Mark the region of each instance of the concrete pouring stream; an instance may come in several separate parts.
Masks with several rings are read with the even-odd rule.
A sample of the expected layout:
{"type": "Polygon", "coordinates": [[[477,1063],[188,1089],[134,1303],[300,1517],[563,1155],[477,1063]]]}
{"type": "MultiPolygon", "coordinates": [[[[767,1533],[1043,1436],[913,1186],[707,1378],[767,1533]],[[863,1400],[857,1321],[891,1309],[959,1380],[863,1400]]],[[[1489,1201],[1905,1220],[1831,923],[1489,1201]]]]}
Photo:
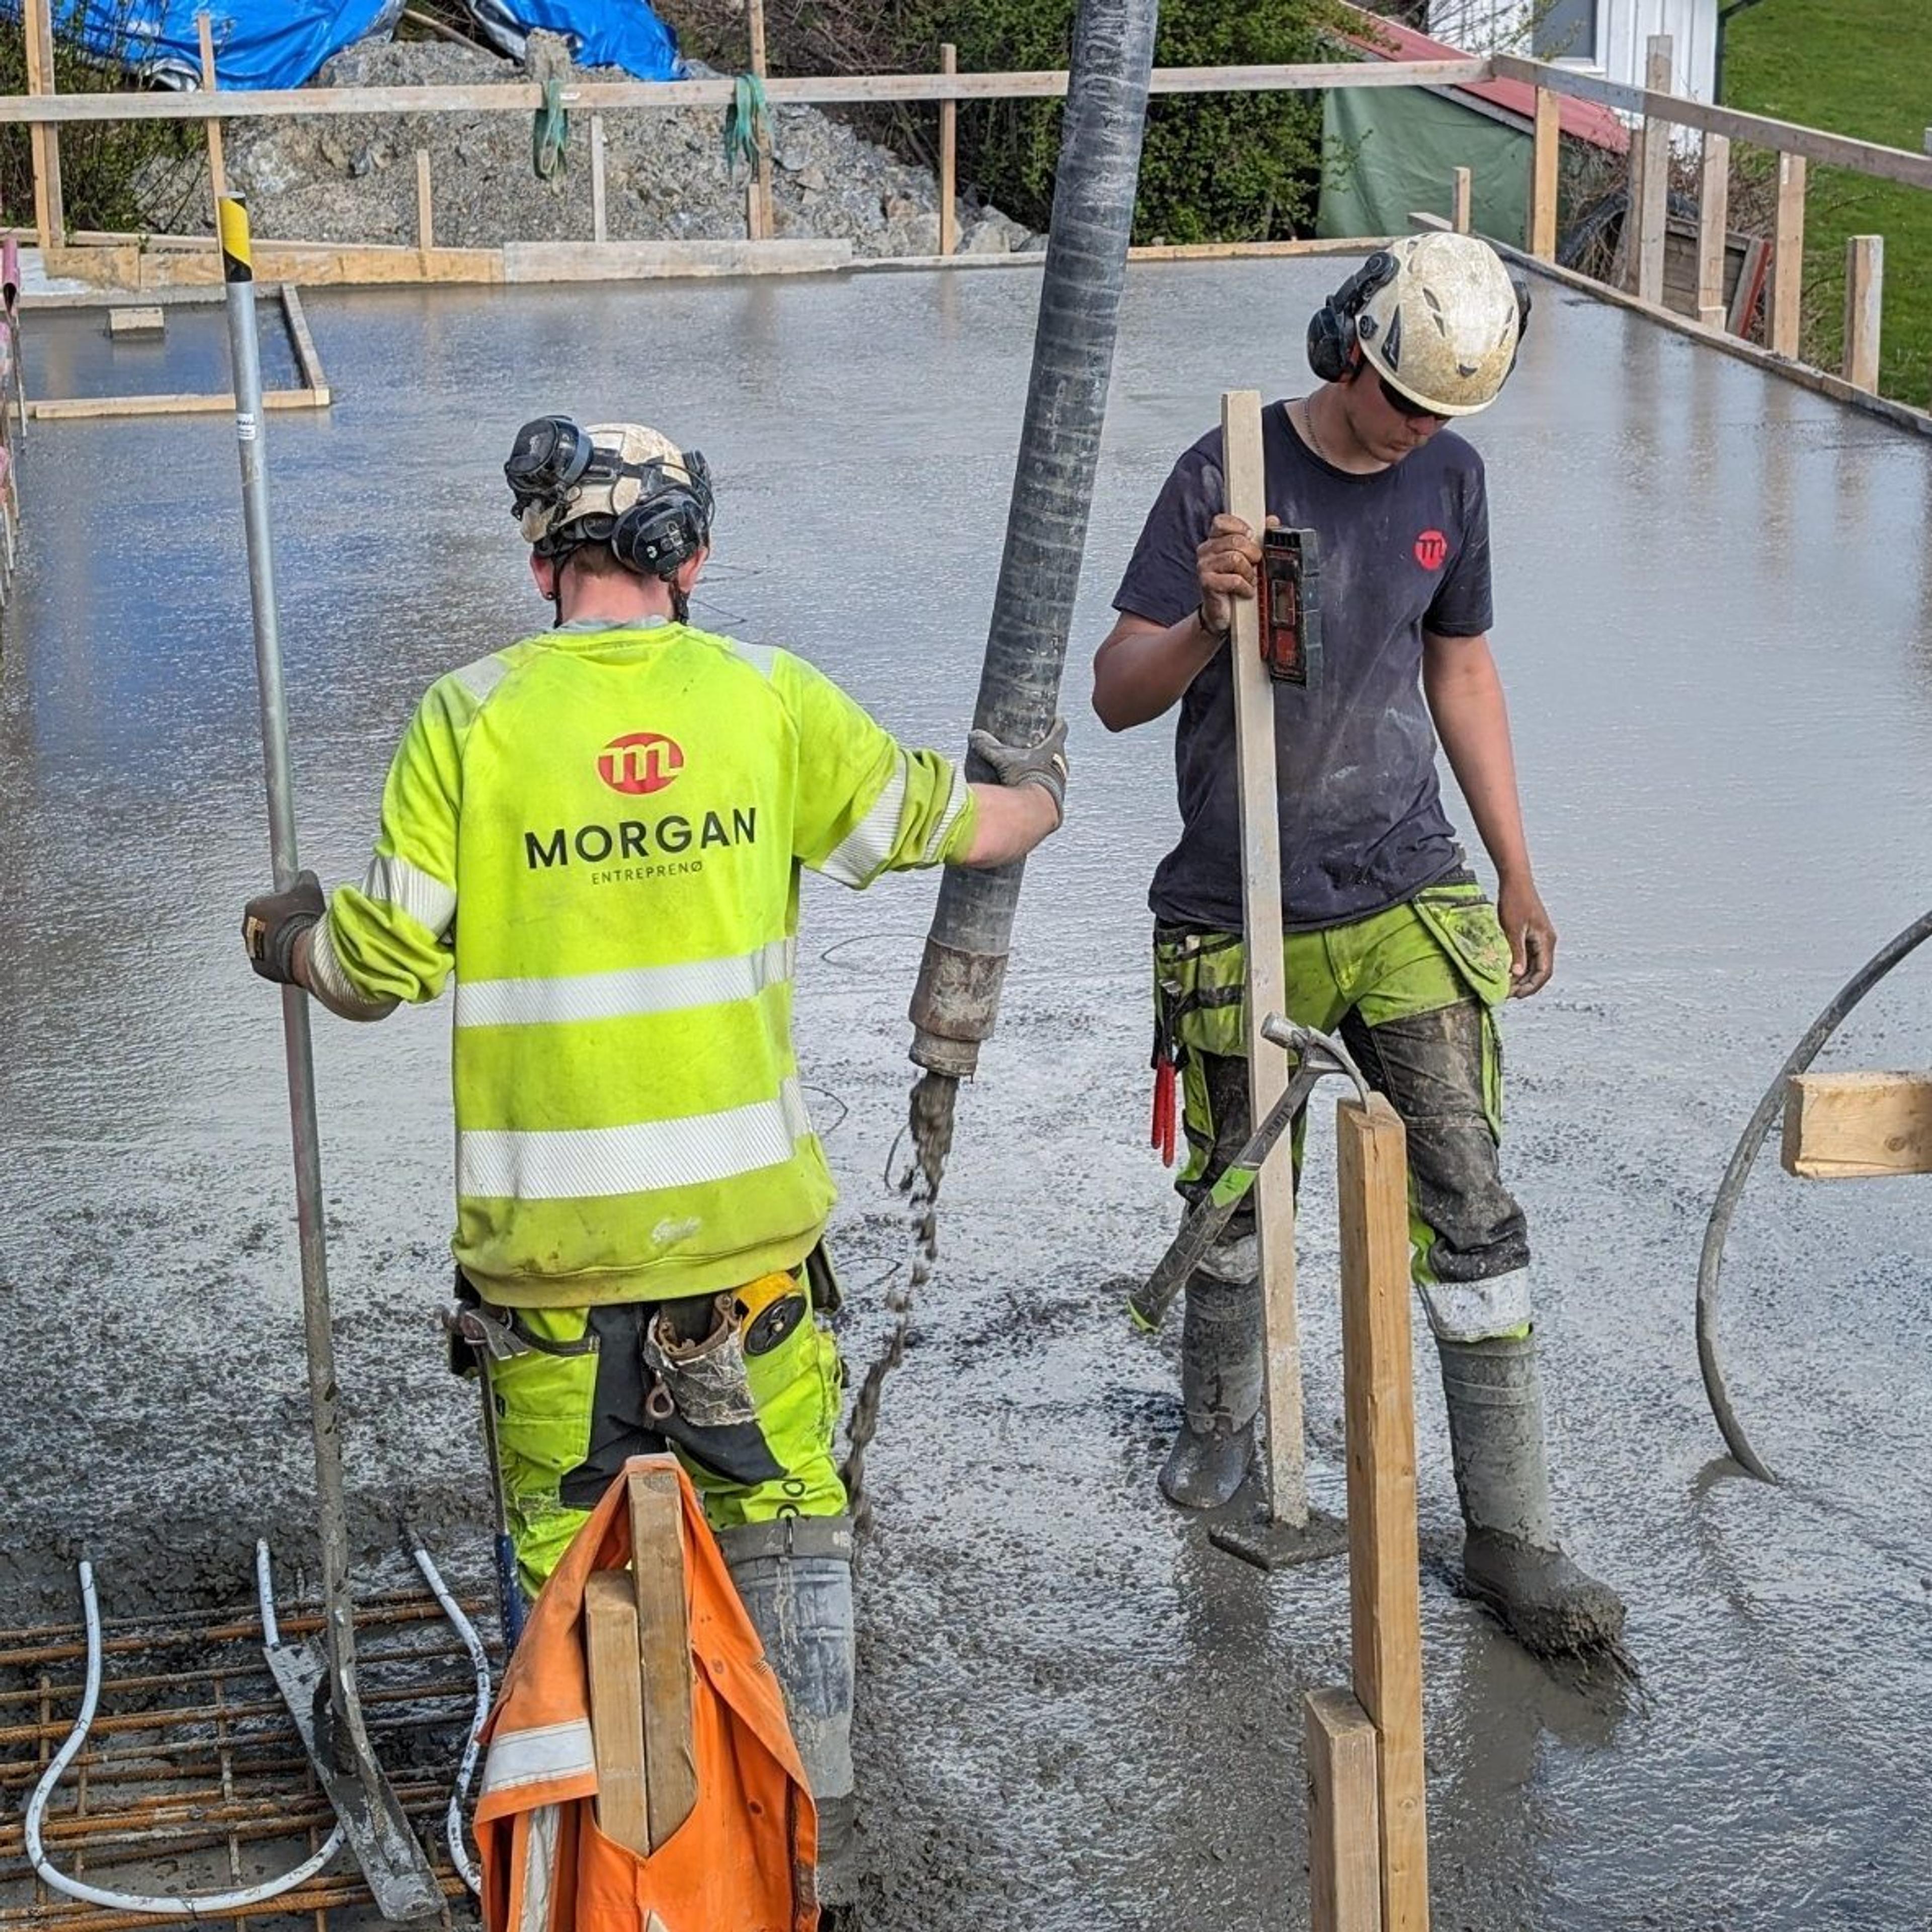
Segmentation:
{"type": "MultiPolygon", "coordinates": [[[[1932,1922],[1932,1379],[1926,1322],[1932,1182],[1801,1188],[1766,1159],[1734,1236],[1726,1316],[1733,1394],[1760,1448],[1796,1485],[1779,1492],[1724,1476],[1696,1376],[1692,1285],[1703,1217],[1730,1147],[1787,1047],[1858,962],[1932,900],[1932,447],[1641,321],[1550,286],[1539,291],[1522,368],[1474,430],[1490,470],[1498,568],[1497,647],[1511,698],[1539,871],[1562,935],[1551,989],[1511,1016],[1508,1164],[1531,1213],[1558,1495],[1579,1556],[1628,1592],[1642,1690],[1559,1679],[1520,1654],[1453,1593],[1457,1526],[1432,1349],[1418,1352],[1424,1627],[1436,1923],[1470,1932],[1658,1928],[1909,1932],[1932,1922]]],[[[1129,290],[1066,708],[1074,724],[1072,815],[1034,862],[1000,1028],[964,1099],[940,1227],[941,1252],[869,1462],[878,1528],[865,1553],[860,1720],[871,1932],[1276,1931],[1306,1924],[1299,1691],[1346,1680],[1346,1578],[1340,1565],[1268,1579],[1215,1551],[1156,1496],[1153,1478],[1177,1412],[1172,1340],[1137,1338],[1120,1306],[1174,1214],[1147,1147],[1148,876],[1174,822],[1168,730],[1109,738],[1090,716],[1084,668],[1138,527],[1172,458],[1216,418],[1218,391],[1252,384],[1274,396],[1306,381],[1298,342],[1307,311],[1346,271],[1330,261],[1136,268],[1129,290]]],[[[72,1559],[83,1550],[101,1570],[108,1612],[244,1595],[251,1539],[266,1528],[292,1563],[312,1515],[280,1036],[272,994],[248,975],[236,926],[240,904],[268,876],[232,422],[220,418],[36,425],[26,454],[27,559],[0,664],[0,1623],[73,1616],[72,1559]]],[[[820,663],[905,740],[953,748],[963,736],[993,592],[1038,280],[1024,271],[589,290],[316,294],[308,299],[337,402],[269,425],[304,857],[329,881],[360,874],[384,769],[416,696],[442,670],[542,626],[506,506],[499,464],[526,417],[636,416],[704,450],[719,483],[718,560],[698,619],[820,663]]],[[[352,1496],[366,1561],[406,1508],[454,1573],[480,1586],[488,1510],[471,1395],[442,1368],[449,1144],[445,1012],[355,1030],[318,1016],[317,1042],[352,1496]]],[[[808,885],[797,1028],[809,1096],[844,1192],[836,1226],[855,1374],[884,1338],[881,1282],[908,1254],[902,1207],[882,1177],[904,1116],[904,1005],[929,910],[932,882],[890,880],[862,897],[808,885]]],[[[1338,1505],[1342,1478],[1330,1133],[1315,1134],[1302,1239],[1312,1479],[1338,1505]]],[[[1828,1055],[1836,1066],[1932,1065],[1925,967],[1908,964],[1828,1055]]],[[[55,393],[99,353],[99,316],[35,314],[26,323],[29,394],[55,393]]],[[[115,352],[95,388],[184,388],[115,352]]],[[[196,355],[217,312],[170,317],[173,344],[196,355]]]]}

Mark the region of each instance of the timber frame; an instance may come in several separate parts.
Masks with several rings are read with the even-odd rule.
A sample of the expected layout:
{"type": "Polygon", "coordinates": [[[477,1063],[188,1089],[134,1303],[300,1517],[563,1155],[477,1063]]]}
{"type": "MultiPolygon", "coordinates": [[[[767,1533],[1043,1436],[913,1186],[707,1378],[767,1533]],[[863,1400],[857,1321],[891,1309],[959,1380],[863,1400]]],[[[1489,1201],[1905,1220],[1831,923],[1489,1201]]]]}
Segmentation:
{"type": "MultiPolygon", "coordinates": [[[[1401,62],[1345,61],[1293,65],[1156,68],[1150,85],[1156,95],[1451,86],[1502,80],[1529,86],[1535,99],[1528,214],[1520,254],[1532,266],[1678,327],[1684,319],[1663,304],[1669,156],[1680,130],[1704,137],[1696,300],[1686,330],[1913,429],[1932,430],[1925,412],[1876,398],[1883,254],[1881,237],[1853,237],[1848,250],[1846,353],[1841,371],[1816,371],[1798,361],[1807,177],[1814,163],[1932,190],[1932,152],[1917,153],[1697,101],[1668,92],[1670,40],[1653,36],[1643,88],[1516,56],[1401,62]],[[1621,291],[1555,268],[1561,97],[1610,108],[1633,122],[1631,211],[1624,256],[1634,267],[1634,289],[1621,291]],[[1778,196],[1764,352],[1739,340],[1740,318],[1722,301],[1730,146],[1737,142],[1777,156],[1778,196]]],[[[435,245],[428,155],[417,154],[418,245],[345,246],[297,241],[257,242],[266,276],[314,285],[555,281],[850,270],[952,261],[1025,265],[1038,256],[958,258],[950,201],[941,211],[940,255],[910,261],[860,262],[844,243],[772,239],[767,157],[747,194],[745,239],[636,243],[606,239],[602,115],[607,111],[725,106],[736,82],[722,76],[671,82],[584,82],[564,89],[563,106],[590,118],[593,241],[456,248],[435,245]]],[[[223,122],[372,114],[534,113],[542,100],[537,83],[299,88],[234,93],[60,93],[54,89],[50,0],[22,0],[28,92],[0,99],[0,123],[32,130],[36,238],[47,274],[142,293],[216,280],[219,260],[212,238],[76,234],[66,228],[60,171],[59,128],[74,122],[200,121],[207,128],[212,171],[219,172],[223,122]]],[[[1064,97],[1065,70],[961,73],[948,46],[932,74],[769,77],[764,86],[773,106],[928,104],[939,110],[940,182],[956,181],[956,105],[963,101],[1064,97]]],[[[1220,259],[1275,254],[1351,252],[1350,243],[1229,244],[1180,250],[1135,249],[1136,259],[1220,259]]],[[[1445,184],[1451,208],[1466,206],[1467,181],[1445,184]]]]}

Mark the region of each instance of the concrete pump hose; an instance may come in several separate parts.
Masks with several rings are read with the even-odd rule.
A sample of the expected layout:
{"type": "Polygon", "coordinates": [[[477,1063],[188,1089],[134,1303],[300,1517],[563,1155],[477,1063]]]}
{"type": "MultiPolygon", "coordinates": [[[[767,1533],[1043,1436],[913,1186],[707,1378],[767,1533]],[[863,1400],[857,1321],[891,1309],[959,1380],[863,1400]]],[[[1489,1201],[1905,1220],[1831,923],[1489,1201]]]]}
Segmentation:
{"type": "Polygon", "coordinates": [[[1736,1147],[1714,1202],[1703,1242],[1697,1281],[1696,1331],[1700,1370],[1712,1410],[1730,1454],[1750,1474],[1768,1483],[1778,1480],[1752,1448],[1730,1402],[1718,1354],[1717,1334],[1718,1296],[1724,1248],[1732,1220],[1758,1153],[1784,1109],[1789,1082],[1808,1069],[1846,1017],[1882,979],[1932,934],[1932,910],[1928,910],[1866,962],[1813,1022],[1765,1093],[1736,1147]]]}

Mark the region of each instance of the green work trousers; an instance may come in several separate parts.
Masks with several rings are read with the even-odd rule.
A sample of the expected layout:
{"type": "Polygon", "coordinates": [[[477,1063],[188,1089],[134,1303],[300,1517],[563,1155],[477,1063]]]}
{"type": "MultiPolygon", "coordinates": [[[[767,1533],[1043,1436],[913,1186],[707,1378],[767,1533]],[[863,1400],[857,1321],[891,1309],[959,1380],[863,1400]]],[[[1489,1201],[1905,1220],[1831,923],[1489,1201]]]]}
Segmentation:
{"type": "Polygon", "coordinates": [[[487,1311],[523,1346],[487,1364],[506,1510],[525,1590],[539,1590],[595,1502],[629,1456],[672,1450],[692,1478],[715,1529],[796,1516],[838,1516],[847,1503],[832,1447],[844,1383],[842,1361],[802,1278],[776,1275],[730,1294],[676,1302],[487,1311]],[[687,1378],[662,1348],[662,1316],[702,1346],[704,1376],[687,1378]]]}
{"type": "MultiPolygon", "coordinates": [[[[1470,1341],[1525,1332],[1529,1318],[1527,1232],[1522,1211],[1501,1180],[1502,1058],[1496,1011],[1510,992],[1510,954],[1492,904],[1474,881],[1456,880],[1429,888],[1409,902],[1336,928],[1284,935],[1288,1016],[1299,1024],[1342,1036],[1371,1082],[1402,1116],[1408,1138],[1413,1271],[1438,1335],[1470,1341]]],[[[1190,1201],[1205,1193],[1251,1132],[1246,1062],[1245,950],[1240,934],[1163,925],[1156,930],[1157,1052],[1180,1063],[1187,1156],[1178,1186],[1190,1201]]],[[[1252,1232],[1251,1205],[1231,1226],[1224,1246],[1252,1232]]]]}

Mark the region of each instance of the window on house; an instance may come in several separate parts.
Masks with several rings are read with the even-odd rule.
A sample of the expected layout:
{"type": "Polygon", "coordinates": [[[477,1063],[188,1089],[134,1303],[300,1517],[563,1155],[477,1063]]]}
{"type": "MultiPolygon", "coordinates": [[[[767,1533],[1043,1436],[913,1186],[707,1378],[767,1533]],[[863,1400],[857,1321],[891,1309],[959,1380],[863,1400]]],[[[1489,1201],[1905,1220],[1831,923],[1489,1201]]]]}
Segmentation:
{"type": "Polygon", "coordinates": [[[1532,52],[1535,58],[1549,60],[1594,60],[1596,57],[1596,0],[1536,0],[1532,28],[1532,52]]]}

